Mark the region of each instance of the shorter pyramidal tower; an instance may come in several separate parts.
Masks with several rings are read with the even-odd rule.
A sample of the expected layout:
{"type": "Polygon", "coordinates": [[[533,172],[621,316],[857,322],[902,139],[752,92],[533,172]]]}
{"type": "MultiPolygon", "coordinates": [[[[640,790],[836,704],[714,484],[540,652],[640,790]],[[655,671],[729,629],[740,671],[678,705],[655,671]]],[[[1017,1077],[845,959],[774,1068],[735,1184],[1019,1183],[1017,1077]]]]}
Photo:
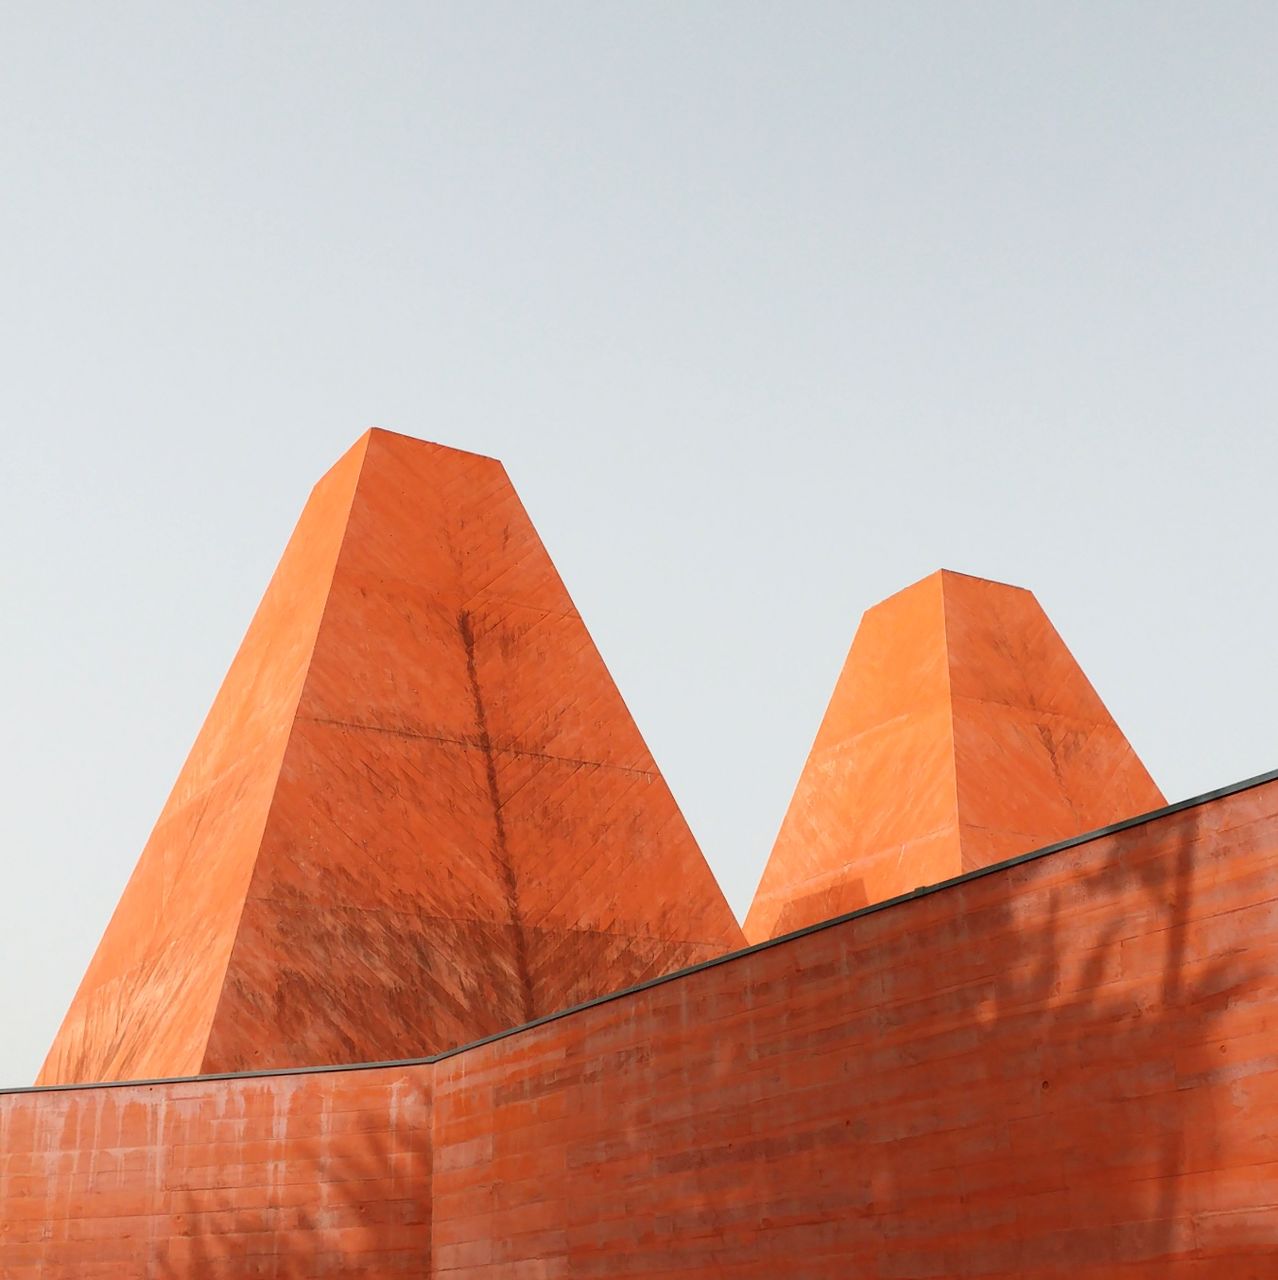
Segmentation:
{"type": "Polygon", "coordinates": [[[743,945],[742,933],[500,463],[375,429],[365,434],[317,485],[38,1076],[42,1085],[424,1057],[743,945]]]}
{"type": "Polygon", "coordinates": [[[1029,590],[941,570],[873,607],[863,616],[744,925],[747,940],[759,942],[1160,807],[1165,799],[1029,590]]]}

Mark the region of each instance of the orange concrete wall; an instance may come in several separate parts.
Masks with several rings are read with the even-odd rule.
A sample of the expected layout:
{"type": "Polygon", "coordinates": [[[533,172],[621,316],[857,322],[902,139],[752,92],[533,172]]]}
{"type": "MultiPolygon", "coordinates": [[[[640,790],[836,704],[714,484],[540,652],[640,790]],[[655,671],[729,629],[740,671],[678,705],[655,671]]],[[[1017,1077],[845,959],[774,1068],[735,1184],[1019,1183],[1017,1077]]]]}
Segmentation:
{"type": "Polygon", "coordinates": [[[396,1264],[444,1277],[1064,1277],[1250,1280],[1274,1275],[1278,1236],[1278,782],[1272,782],[762,949],[423,1066],[307,1076],[0,1096],[1,1275],[388,1275],[396,1264]]]}
{"type": "Polygon", "coordinates": [[[70,1089],[0,1098],[0,1275],[6,1280],[44,1277],[169,1279],[315,1276],[420,1276],[431,1245],[430,1066],[104,1089],[70,1089]]]}

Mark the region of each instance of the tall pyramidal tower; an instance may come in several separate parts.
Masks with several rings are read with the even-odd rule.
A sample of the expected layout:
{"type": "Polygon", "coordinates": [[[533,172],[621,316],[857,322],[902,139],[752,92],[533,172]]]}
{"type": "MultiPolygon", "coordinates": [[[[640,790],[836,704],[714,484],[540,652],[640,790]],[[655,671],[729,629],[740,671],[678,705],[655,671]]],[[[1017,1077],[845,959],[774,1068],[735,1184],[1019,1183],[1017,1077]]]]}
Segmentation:
{"type": "Polygon", "coordinates": [[[39,1074],[41,1085],[422,1057],[743,945],[742,933],[499,462],[374,429],[361,438],[316,487],[39,1074]]]}
{"type": "Polygon", "coordinates": [[[1165,799],[1031,592],[1021,588],[941,570],[869,609],[862,619],[745,922],[747,940],[759,942],[1160,807],[1165,799]]]}

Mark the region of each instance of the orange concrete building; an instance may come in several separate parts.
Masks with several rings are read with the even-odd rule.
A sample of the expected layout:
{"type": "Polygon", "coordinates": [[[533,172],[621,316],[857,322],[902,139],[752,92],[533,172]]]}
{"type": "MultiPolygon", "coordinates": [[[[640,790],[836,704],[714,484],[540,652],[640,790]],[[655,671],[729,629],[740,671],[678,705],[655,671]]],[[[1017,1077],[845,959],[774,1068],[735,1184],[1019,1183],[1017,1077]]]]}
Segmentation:
{"type": "Polygon", "coordinates": [[[943,571],[872,608],[864,618],[741,932],[499,463],[372,431],[318,484],[33,1088],[0,1091],[0,1277],[855,1277],[1253,1278],[1278,1276],[1278,773],[1169,807],[1030,593],[943,571]]]}
{"type": "Polygon", "coordinates": [[[741,931],[500,464],[492,459],[371,430],[318,483],[46,1060],[39,1084],[194,1074],[396,1058],[439,1051],[744,945],[741,931]]]}

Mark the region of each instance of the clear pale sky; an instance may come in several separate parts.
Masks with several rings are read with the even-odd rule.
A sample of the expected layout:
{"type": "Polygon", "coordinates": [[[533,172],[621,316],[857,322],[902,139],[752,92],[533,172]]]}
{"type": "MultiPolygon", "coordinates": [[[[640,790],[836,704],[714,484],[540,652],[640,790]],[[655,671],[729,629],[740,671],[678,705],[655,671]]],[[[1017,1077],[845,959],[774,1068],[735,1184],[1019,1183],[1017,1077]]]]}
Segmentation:
{"type": "Polygon", "coordinates": [[[1278,766],[1278,586],[1271,566],[1278,537],[1278,8],[1271,4],[519,3],[9,4],[0,9],[0,408],[5,466],[0,940],[0,1085],[32,1079],[315,479],[370,424],[502,457],[735,909],[744,913],[862,609],[941,565],[1031,587],[1172,800],[1278,766]]]}

